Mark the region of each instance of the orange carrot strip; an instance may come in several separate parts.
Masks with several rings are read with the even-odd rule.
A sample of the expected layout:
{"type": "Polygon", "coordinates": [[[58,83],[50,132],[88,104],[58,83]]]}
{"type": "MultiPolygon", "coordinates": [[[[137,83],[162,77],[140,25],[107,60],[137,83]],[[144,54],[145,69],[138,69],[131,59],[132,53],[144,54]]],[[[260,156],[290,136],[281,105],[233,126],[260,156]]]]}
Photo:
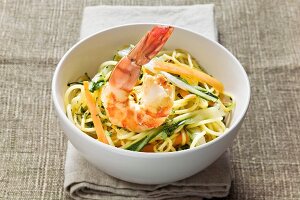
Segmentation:
{"type": "Polygon", "coordinates": [[[215,102],[209,101],[208,102],[209,107],[210,106],[214,106],[215,102]]]}
{"type": "Polygon", "coordinates": [[[179,94],[183,97],[184,97],[190,93],[184,90],[180,89],[179,90],[179,94]]]}
{"type": "Polygon", "coordinates": [[[154,152],[154,144],[147,144],[147,145],[143,147],[141,151],[144,152],[154,152]]]}
{"type": "Polygon", "coordinates": [[[88,108],[91,114],[92,119],[94,126],[96,130],[96,135],[97,133],[98,140],[104,143],[108,144],[108,142],[104,132],[102,124],[99,117],[99,109],[96,105],[95,101],[91,94],[89,90],[89,85],[88,81],[85,81],[83,82],[84,86],[85,94],[87,101],[88,108]]]}
{"type": "MultiPolygon", "coordinates": [[[[182,135],[182,133],[180,133],[176,138],[174,142],[173,141],[173,146],[177,146],[182,144],[182,138],[183,140],[182,135]]],[[[189,138],[187,134],[185,133],[184,133],[186,136],[186,143],[190,142],[189,141],[189,138]]]]}
{"type": "Polygon", "coordinates": [[[192,77],[203,83],[205,83],[209,85],[222,92],[224,89],[224,87],[222,83],[216,79],[209,75],[199,70],[192,68],[187,67],[185,66],[181,66],[177,64],[168,63],[166,62],[156,61],[156,65],[154,67],[155,70],[163,71],[179,75],[187,76],[192,77]]]}

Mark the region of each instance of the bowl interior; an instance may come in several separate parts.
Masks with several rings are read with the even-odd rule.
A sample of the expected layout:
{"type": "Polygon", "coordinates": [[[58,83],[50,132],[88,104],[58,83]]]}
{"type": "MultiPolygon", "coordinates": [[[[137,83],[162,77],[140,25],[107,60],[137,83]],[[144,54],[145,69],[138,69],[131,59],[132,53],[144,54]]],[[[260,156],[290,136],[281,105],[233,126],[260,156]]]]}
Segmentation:
{"type": "MultiPolygon", "coordinates": [[[[63,100],[64,93],[67,88],[67,83],[75,80],[86,72],[93,77],[97,70],[99,65],[104,61],[111,60],[118,49],[124,45],[131,44],[136,44],[145,33],[150,30],[153,25],[147,24],[141,24],[137,25],[131,25],[118,27],[101,32],[79,42],[65,54],[58,66],[54,75],[53,84],[54,101],[60,113],[64,114],[65,110],[63,100]]],[[[178,48],[186,50],[192,54],[197,60],[207,71],[207,72],[215,77],[223,83],[225,87],[225,91],[231,93],[235,98],[237,103],[234,112],[231,124],[233,126],[241,120],[247,109],[250,98],[250,90],[249,81],[243,68],[234,56],[223,47],[215,42],[211,41],[200,35],[177,27],[167,43],[164,48],[169,49],[173,49],[178,48]]]]}

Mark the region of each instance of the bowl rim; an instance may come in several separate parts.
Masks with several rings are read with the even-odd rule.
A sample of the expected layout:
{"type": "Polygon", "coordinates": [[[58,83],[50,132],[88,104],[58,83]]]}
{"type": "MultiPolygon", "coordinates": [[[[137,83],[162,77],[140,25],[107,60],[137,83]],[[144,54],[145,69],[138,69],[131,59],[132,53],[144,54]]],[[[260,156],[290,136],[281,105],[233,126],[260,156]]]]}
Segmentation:
{"type": "Polygon", "coordinates": [[[72,129],[73,134],[77,134],[82,140],[86,140],[91,143],[99,146],[105,150],[110,152],[128,156],[131,157],[155,158],[166,157],[175,157],[181,155],[185,155],[193,152],[198,151],[209,146],[213,145],[218,142],[238,126],[245,116],[249,108],[250,101],[251,97],[251,91],[250,82],[246,72],[244,68],[234,55],[222,45],[216,41],[212,40],[205,36],[190,29],[170,24],[158,23],[130,23],[128,24],[118,25],[101,30],[82,39],[75,43],[63,56],[60,60],[55,69],[52,80],[51,88],[52,98],[56,111],[63,123],[69,126],[68,127],[72,129]],[[236,120],[228,129],[225,133],[213,140],[200,146],[190,149],[180,151],[172,152],[162,152],[158,153],[140,152],[132,151],[115,147],[110,145],[105,144],[85,134],[79,129],[69,120],[64,112],[60,107],[58,99],[59,94],[56,88],[58,87],[57,82],[59,75],[59,73],[62,68],[64,62],[69,55],[77,48],[82,44],[94,37],[96,37],[101,34],[113,30],[127,27],[142,26],[154,26],[156,25],[169,26],[194,34],[203,39],[207,40],[223,50],[229,56],[236,62],[242,73],[246,82],[245,86],[248,90],[245,108],[241,111],[241,115],[236,120]]]}

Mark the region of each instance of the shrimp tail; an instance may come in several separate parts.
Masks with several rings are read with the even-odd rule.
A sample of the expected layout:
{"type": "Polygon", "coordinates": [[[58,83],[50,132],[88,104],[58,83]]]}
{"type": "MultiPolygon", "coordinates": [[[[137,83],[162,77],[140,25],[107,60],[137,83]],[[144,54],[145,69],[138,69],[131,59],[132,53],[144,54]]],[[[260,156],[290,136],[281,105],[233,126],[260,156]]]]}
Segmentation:
{"type": "Polygon", "coordinates": [[[152,28],[152,30],[147,33],[137,44],[133,50],[129,53],[128,58],[131,60],[135,61],[136,64],[140,66],[145,64],[149,62],[162,48],[172,33],[174,29],[173,27],[167,26],[156,26],[152,28]]]}
{"type": "Polygon", "coordinates": [[[137,81],[140,73],[141,66],[149,62],[162,48],[172,33],[174,28],[169,26],[155,26],[141,39],[128,55],[122,58],[116,66],[112,73],[111,77],[109,81],[110,85],[124,90],[129,91],[133,88],[137,81]]]}

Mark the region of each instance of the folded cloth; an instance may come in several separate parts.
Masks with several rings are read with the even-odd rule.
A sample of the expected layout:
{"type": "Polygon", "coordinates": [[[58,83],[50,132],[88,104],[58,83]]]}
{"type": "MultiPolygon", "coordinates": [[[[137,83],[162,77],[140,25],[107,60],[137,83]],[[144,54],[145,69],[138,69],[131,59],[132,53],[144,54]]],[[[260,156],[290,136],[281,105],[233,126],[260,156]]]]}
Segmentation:
{"type": "Polygon", "coordinates": [[[84,159],[71,143],[68,144],[67,154],[65,168],[65,179],[64,186],[67,193],[74,199],[94,199],[109,200],[122,199],[139,200],[155,198],[156,199],[173,199],[177,198],[182,199],[191,199],[197,197],[196,199],[219,197],[223,197],[228,195],[231,183],[231,178],[229,156],[228,150],[216,161],[204,170],[193,176],[183,180],[168,184],[158,185],[144,185],[131,183],[120,180],[110,176],[99,170],[84,159]]]}
{"type": "Polygon", "coordinates": [[[217,40],[217,30],[215,26],[214,17],[213,4],[202,4],[204,5],[182,6],[134,6],[99,6],[87,7],[84,9],[80,37],[84,38],[101,30],[120,25],[134,23],[155,23],[170,24],[186,28],[199,33],[213,40],[217,40]]]}
{"type": "MultiPolygon", "coordinates": [[[[173,199],[177,198],[182,199],[196,199],[218,197],[223,197],[228,195],[231,183],[231,174],[229,158],[229,153],[225,152],[219,159],[207,168],[196,175],[180,181],[168,184],[158,185],[144,185],[129,183],[110,176],[99,170],[91,164],[86,161],[72,145],[68,143],[65,167],[65,178],[64,187],[66,192],[74,199],[109,199],[113,200],[118,199],[130,199],[134,200],[151,199],[173,199]]],[[[109,27],[124,24],[143,22],[160,23],[171,24],[187,28],[200,33],[214,40],[217,38],[212,4],[206,5],[158,7],[126,6],[103,6],[87,7],[84,11],[81,29],[81,39],[89,35],[109,27]]]]}

